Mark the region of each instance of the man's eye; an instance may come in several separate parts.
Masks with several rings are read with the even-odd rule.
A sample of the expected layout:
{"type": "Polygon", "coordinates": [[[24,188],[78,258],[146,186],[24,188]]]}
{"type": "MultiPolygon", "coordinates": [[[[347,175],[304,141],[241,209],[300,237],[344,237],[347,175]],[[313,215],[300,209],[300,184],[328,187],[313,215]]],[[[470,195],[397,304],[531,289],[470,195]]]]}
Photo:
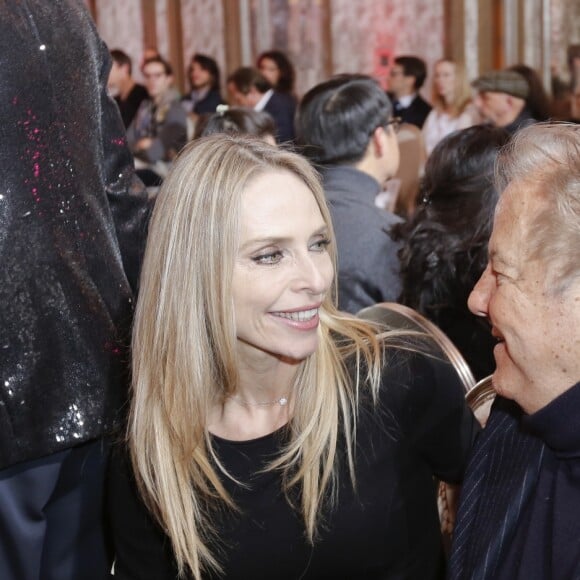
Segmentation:
{"type": "Polygon", "coordinates": [[[319,240],[312,244],[311,248],[312,250],[321,252],[325,251],[328,246],[331,242],[330,243],[330,239],[325,238],[320,240],[319,240]]]}
{"type": "Polygon", "coordinates": [[[272,252],[252,257],[252,259],[255,263],[268,265],[277,264],[281,260],[283,255],[281,251],[272,252]]]}
{"type": "Polygon", "coordinates": [[[503,274],[493,269],[492,268],[492,273],[496,280],[496,283],[500,283],[506,279],[506,276],[503,274]]]}

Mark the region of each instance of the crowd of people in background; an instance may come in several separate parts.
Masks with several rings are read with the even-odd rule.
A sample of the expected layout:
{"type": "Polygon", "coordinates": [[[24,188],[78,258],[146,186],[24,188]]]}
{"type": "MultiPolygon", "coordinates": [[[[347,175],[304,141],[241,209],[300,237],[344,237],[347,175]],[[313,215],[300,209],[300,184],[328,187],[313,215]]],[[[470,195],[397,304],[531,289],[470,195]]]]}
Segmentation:
{"type": "MultiPolygon", "coordinates": [[[[144,159],[157,171],[154,163],[177,164],[150,232],[155,244],[166,244],[168,220],[183,227],[180,244],[193,226],[175,212],[193,202],[196,188],[212,188],[201,165],[212,166],[214,155],[230,163],[226,179],[245,180],[241,167],[248,163],[261,175],[250,210],[259,230],[287,231],[279,212],[288,211],[288,220],[324,223],[331,220],[337,255],[337,306],[344,316],[354,316],[367,306],[399,301],[435,323],[457,347],[477,381],[491,375],[501,360],[494,356],[496,340],[511,331],[491,305],[476,299],[486,277],[505,275],[490,273],[488,246],[501,189],[494,177],[502,153],[519,133],[557,116],[557,108],[549,97],[537,72],[523,63],[468,79],[463,64],[446,57],[434,62],[431,98],[421,95],[429,74],[424,60],[412,54],[394,57],[386,92],[375,79],[363,74],[340,74],[320,83],[301,96],[295,93],[296,72],[287,55],[277,49],[261,53],[254,67],[241,67],[226,76],[226,94],[221,94],[218,64],[208,55],[194,54],[188,72],[190,91],[181,99],[172,86],[170,66],[157,54],[142,64],[148,96],[136,107],[144,92],[131,79],[131,63],[117,49],[111,81],[127,125],[128,142],[135,155],[137,168],[144,159]],[[397,202],[385,207],[377,199],[404,176],[399,170],[406,161],[402,144],[409,137],[419,142],[419,186],[397,216],[397,202]],[[280,169],[307,184],[316,199],[323,194],[330,214],[298,197],[290,203],[280,169]],[[322,189],[313,185],[297,158],[306,159],[320,177],[322,189]],[[281,153],[266,152],[256,143],[243,141],[244,134],[271,145],[282,145],[281,153]],[[174,162],[185,139],[194,141],[174,162]],[[232,141],[206,140],[221,133],[232,141]],[[138,140],[134,136],[138,128],[146,128],[138,140]],[[277,195],[271,198],[270,187],[277,187],[277,195]]],[[[158,324],[156,293],[150,296],[153,272],[167,259],[180,261],[178,241],[148,257],[158,265],[146,264],[143,292],[150,305],[138,313],[134,347],[139,358],[128,455],[117,456],[112,481],[119,576],[170,577],[179,569],[199,575],[202,569],[224,571],[228,579],[256,573],[246,554],[254,551],[256,541],[277,553],[276,541],[246,523],[218,519],[208,523],[229,537],[225,570],[208,548],[208,538],[199,529],[207,515],[186,498],[179,499],[196,519],[177,518],[172,505],[181,484],[213,505],[217,498],[207,496],[205,477],[210,477],[224,503],[240,493],[236,485],[219,488],[215,474],[203,471],[207,457],[198,457],[200,471],[188,475],[189,464],[180,465],[179,480],[158,483],[166,463],[181,453],[169,445],[148,456],[159,444],[154,439],[170,427],[159,421],[154,406],[146,401],[161,387],[153,382],[151,372],[162,372],[148,362],[162,346],[147,342],[146,325],[158,324]],[[168,535],[151,534],[151,513],[168,535]],[[173,545],[173,555],[161,554],[162,543],[173,545]],[[154,438],[146,430],[147,420],[157,425],[154,438]],[[138,534],[142,548],[135,548],[132,534],[138,534]],[[131,481],[134,470],[139,489],[131,481]]],[[[197,427],[184,427],[182,437],[192,438],[191,428],[235,439],[267,434],[286,421],[288,382],[278,386],[274,401],[261,401],[265,395],[226,382],[217,405],[223,414],[197,417],[197,427]],[[263,429],[239,425],[255,420],[260,408],[275,409],[274,422],[263,429]]],[[[386,553],[397,562],[377,566],[401,566],[405,578],[440,578],[443,569],[436,551],[430,552],[426,538],[419,565],[412,552],[386,553]]],[[[458,578],[480,564],[473,540],[467,549],[460,540],[453,552],[453,574],[458,578]]],[[[274,576],[280,565],[297,573],[305,557],[301,540],[291,539],[296,551],[289,560],[282,554],[262,563],[274,576]]],[[[322,571],[351,569],[338,558],[332,564],[321,551],[305,566],[315,579],[322,571]]],[[[512,574],[515,548],[507,542],[504,552],[490,544],[480,546],[497,567],[503,560],[512,574]]],[[[290,234],[275,246],[289,247],[255,259],[259,263],[284,264],[284,253],[300,255],[290,234]]],[[[301,282],[309,294],[323,295],[330,279],[305,276],[301,282]]],[[[287,516],[285,502],[272,505],[276,520],[262,525],[276,533],[287,516]]],[[[237,474],[246,482],[258,478],[259,458],[250,453],[248,466],[237,474]]],[[[224,471],[237,468],[235,456],[223,440],[219,444],[224,471]]],[[[261,509],[262,503],[251,494],[237,497],[250,514],[261,509]]],[[[409,384],[410,398],[417,389],[415,362],[409,362],[412,375],[395,379],[409,384]]],[[[208,268],[186,249],[189,263],[183,268],[203,272],[208,268]]],[[[536,559],[544,561],[530,549],[522,565],[530,574],[536,559]]],[[[325,541],[341,541],[342,530],[331,526],[325,541]]],[[[214,209],[217,228],[228,227],[222,210],[214,209]]],[[[511,520],[517,538],[527,537],[521,521],[511,520]]],[[[496,423],[510,406],[499,396],[496,423]]],[[[567,121],[578,120],[576,102],[572,97],[567,121]]],[[[570,70],[579,70],[580,55],[571,50],[570,70]]],[[[464,502],[460,527],[471,527],[464,502]]],[[[288,454],[275,465],[286,474],[288,454]]],[[[305,512],[307,534],[311,534],[314,520],[305,512]]],[[[168,172],[166,167],[152,183],[157,186],[168,172]]],[[[525,517],[542,517],[546,514],[528,510],[525,517]]],[[[245,376],[252,365],[245,362],[239,372],[245,376]]],[[[293,435],[287,435],[284,445],[296,445],[293,435]]],[[[252,384],[268,376],[250,374],[252,384]]],[[[355,575],[365,567],[358,562],[351,571],[355,575]]],[[[192,224],[205,216],[189,213],[192,224]]],[[[392,528],[374,532],[387,538],[392,528]]],[[[392,399],[387,406],[391,413],[398,405],[392,399]]],[[[208,353],[198,353],[200,368],[208,353]]],[[[498,241],[492,252],[506,251],[498,241]]],[[[571,569],[573,558],[566,557],[566,570],[571,569]]],[[[216,240],[206,239],[203,246],[212,247],[216,240]]],[[[530,143],[536,133],[532,132],[522,142],[530,143]]],[[[475,432],[469,426],[468,447],[475,432]]],[[[276,455],[276,445],[263,448],[276,455]]],[[[565,492],[564,502],[577,492],[565,492]]],[[[310,497],[303,509],[313,509],[310,497]]],[[[359,472],[365,486],[365,467],[359,472]]],[[[554,155],[562,154],[554,143],[554,155]]],[[[530,445],[538,453],[540,443],[530,445]]],[[[382,483],[389,486],[393,474],[382,483]]]]}
{"type": "Polygon", "coordinates": [[[422,94],[429,71],[420,57],[401,54],[392,61],[388,94],[370,75],[341,73],[297,95],[295,67],[283,52],[271,49],[224,78],[214,58],[196,52],[188,65],[188,93],[177,90],[171,64],[154,49],[145,50],[139,66],[144,86],[135,81],[132,61],[122,50],[106,48],[83,1],[0,3],[4,64],[0,113],[3,138],[0,151],[0,578],[8,580],[114,580],[374,578],[416,580],[566,580],[580,578],[580,429],[580,259],[580,46],[569,48],[571,85],[553,84],[557,103],[549,98],[536,71],[522,64],[467,79],[462,63],[444,58],[434,64],[431,102],[422,94]],[[481,425],[466,400],[464,385],[454,363],[430,351],[432,335],[363,316],[361,309],[397,301],[436,325],[453,342],[476,377],[491,380],[495,401],[481,425]],[[434,480],[462,485],[452,540],[445,553],[434,480]],[[395,198],[412,161],[419,186],[401,212],[395,198]]]}
{"type": "MultiPolygon", "coordinates": [[[[148,49],[141,62],[141,71],[145,87],[133,79],[131,58],[120,49],[112,49],[113,65],[109,80],[109,90],[119,105],[141,177],[148,186],[159,186],[169,165],[186,141],[201,134],[196,125],[201,115],[214,115],[221,104],[267,113],[274,121],[274,137],[277,143],[293,144],[295,140],[295,115],[301,96],[296,93],[296,70],[288,56],[282,51],[273,49],[259,54],[255,67],[243,66],[226,76],[226,91],[222,90],[222,72],[216,60],[209,55],[198,53],[193,54],[187,70],[188,90],[183,96],[177,92],[170,65],[153,49],[148,49]],[[164,67],[164,75],[145,73],[145,65],[155,68],[164,67]],[[181,102],[185,118],[177,108],[176,103],[181,102]],[[157,59],[157,66],[147,61],[157,59]]],[[[578,121],[580,117],[576,94],[580,92],[580,50],[571,45],[569,52],[569,63],[572,81],[570,87],[553,78],[554,98],[550,98],[537,71],[523,63],[501,70],[490,71],[470,81],[467,77],[463,63],[445,57],[436,61],[430,74],[424,60],[414,55],[400,55],[393,59],[387,81],[388,91],[395,115],[404,123],[418,128],[425,159],[430,155],[437,144],[450,133],[486,122],[511,132],[532,122],[553,120],[578,121]],[[431,96],[426,99],[424,89],[431,76],[431,96]]],[[[414,208],[414,203],[405,202],[409,207],[414,208]]]]}

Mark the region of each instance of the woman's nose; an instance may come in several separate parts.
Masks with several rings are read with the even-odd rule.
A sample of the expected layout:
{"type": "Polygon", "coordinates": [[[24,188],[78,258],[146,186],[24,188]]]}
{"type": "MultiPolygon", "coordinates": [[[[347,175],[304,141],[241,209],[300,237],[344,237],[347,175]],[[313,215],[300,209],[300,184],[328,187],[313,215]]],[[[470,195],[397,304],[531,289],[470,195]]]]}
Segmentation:
{"type": "Polygon", "coordinates": [[[311,255],[309,254],[297,261],[298,274],[297,279],[300,290],[307,290],[313,294],[324,294],[328,289],[332,279],[332,267],[330,259],[327,254],[317,254],[311,255]]]}

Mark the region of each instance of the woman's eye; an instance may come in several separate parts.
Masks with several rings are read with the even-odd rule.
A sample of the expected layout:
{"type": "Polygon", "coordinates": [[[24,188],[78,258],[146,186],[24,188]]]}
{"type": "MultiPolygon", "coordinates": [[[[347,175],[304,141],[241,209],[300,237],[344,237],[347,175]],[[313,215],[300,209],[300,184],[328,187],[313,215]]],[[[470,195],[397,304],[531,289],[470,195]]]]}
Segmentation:
{"type": "Polygon", "coordinates": [[[255,263],[260,264],[268,265],[277,264],[281,260],[283,255],[281,251],[275,251],[271,252],[252,257],[252,259],[255,263]]]}
{"type": "Polygon", "coordinates": [[[331,243],[329,239],[326,238],[318,240],[312,244],[311,249],[314,251],[322,252],[325,251],[329,244],[331,243]]]}

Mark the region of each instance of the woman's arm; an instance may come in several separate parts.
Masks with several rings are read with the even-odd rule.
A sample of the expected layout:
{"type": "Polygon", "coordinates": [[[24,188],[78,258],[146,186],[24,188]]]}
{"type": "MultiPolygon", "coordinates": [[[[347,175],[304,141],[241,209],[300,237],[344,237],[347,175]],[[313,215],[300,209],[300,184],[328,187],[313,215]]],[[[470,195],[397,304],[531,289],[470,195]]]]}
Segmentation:
{"type": "Polygon", "coordinates": [[[126,452],[119,447],[113,452],[108,474],[107,489],[107,508],[112,534],[115,559],[115,580],[176,580],[177,570],[173,559],[170,541],[156,523],[139,497],[126,452]]]}

